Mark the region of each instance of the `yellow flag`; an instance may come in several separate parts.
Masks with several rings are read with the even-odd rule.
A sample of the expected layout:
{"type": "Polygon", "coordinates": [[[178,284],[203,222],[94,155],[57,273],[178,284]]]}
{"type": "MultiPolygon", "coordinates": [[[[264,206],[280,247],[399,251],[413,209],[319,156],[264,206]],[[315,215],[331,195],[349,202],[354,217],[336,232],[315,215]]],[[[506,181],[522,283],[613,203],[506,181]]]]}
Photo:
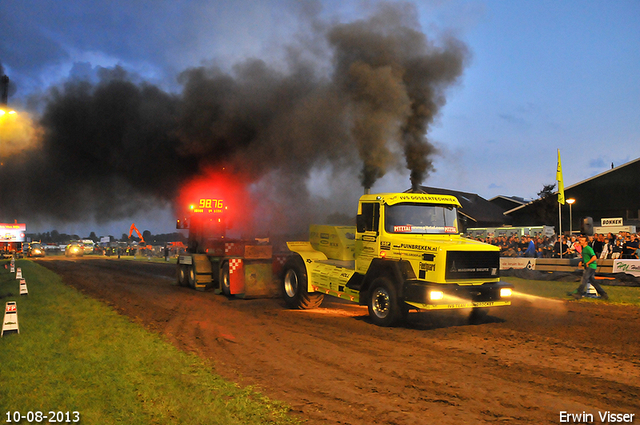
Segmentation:
{"type": "Polygon", "coordinates": [[[565,203],[564,189],[562,172],[561,163],[560,152],[558,148],[557,172],[556,179],[557,177],[558,187],[558,201],[559,203],[564,205],[565,203]]]}

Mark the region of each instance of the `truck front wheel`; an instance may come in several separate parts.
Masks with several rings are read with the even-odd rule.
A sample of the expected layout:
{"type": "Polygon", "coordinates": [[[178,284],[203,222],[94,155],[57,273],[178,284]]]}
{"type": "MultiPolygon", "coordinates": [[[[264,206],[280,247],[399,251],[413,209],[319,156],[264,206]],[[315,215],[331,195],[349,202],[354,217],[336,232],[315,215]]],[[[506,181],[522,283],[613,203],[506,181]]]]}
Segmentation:
{"type": "Polygon", "coordinates": [[[373,281],[368,294],[368,307],[369,315],[373,323],[379,326],[386,327],[395,325],[405,315],[400,305],[396,290],[391,281],[385,277],[379,277],[373,281]]]}
{"type": "Polygon", "coordinates": [[[285,263],[283,271],[283,284],[282,289],[283,297],[288,308],[297,309],[310,309],[319,307],[323,300],[324,294],[313,292],[308,292],[308,285],[306,269],[302,260],[300,257],[292,257],[285,263]]]}

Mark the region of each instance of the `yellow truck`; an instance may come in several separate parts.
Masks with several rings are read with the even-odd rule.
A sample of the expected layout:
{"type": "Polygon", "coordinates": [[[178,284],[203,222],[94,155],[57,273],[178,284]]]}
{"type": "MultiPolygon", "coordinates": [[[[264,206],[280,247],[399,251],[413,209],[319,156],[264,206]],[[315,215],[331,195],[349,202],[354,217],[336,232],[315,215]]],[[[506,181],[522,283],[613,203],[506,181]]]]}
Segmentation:
{"type": "Polygon", "coordinates": [[[318,307],[326,294],[367,306],[371,321],[378,326],[392,326],[404,319],[410,310],[472,309],[471,320],[476,321],[485,317],[488,308],[509,305],[513,286],[499,280],[499,248],[463,237],[458,227],[457,209],[461,205],[454,196],[419,193],[364,194],[359,200],[356,226],[311,225],[309,241],[286,243],[291,253],[283,268],[282,292],[287,308],[306,309],[318,307]]]}

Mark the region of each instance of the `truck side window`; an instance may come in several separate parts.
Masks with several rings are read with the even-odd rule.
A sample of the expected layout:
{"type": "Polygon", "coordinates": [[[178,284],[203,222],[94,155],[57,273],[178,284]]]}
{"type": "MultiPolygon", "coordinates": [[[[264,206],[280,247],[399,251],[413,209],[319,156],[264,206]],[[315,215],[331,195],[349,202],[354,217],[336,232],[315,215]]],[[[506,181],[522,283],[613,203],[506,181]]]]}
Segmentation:
{"type": "Polygon", "coordinates": [[[380,204],[376,203],[362,203],[362,222],[364,225],[364,231],[378,231],[379,220],[380,214],[380,204]]]}

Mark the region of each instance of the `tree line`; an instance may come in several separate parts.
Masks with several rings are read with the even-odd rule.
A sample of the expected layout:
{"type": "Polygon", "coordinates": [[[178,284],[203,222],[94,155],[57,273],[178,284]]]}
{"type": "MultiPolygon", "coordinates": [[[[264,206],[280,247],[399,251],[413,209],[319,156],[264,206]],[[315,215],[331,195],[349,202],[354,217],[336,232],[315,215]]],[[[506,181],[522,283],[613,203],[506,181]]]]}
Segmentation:
{"type": "MultiPolygon", "coordinates": [[[[92,231],[87,237],[81,237],[75,233],[71,235],[54,230],[49,232],[37,233],[26,233],[27,240],[36,241],[40,241],[43,243],[56,243],[65,244],[72,240],[91,240],[97,243],[105,236],[98,236],[92,231]]],[[[148,230],[141,232],[145,242],[153,245],[157,244],[162,245],[168,242],[174,242],[178,241],[185,242],[187,238],[182,234],[178,232],[154,235],[148,230]]],[[[123,233],[119,239],[111,235],[104,235],[109,237],[111,242],[119,241],[124,242],[134,241],[139,242],[140,238],[132,236],[130,239],[127,234],[123,233]]]]}

